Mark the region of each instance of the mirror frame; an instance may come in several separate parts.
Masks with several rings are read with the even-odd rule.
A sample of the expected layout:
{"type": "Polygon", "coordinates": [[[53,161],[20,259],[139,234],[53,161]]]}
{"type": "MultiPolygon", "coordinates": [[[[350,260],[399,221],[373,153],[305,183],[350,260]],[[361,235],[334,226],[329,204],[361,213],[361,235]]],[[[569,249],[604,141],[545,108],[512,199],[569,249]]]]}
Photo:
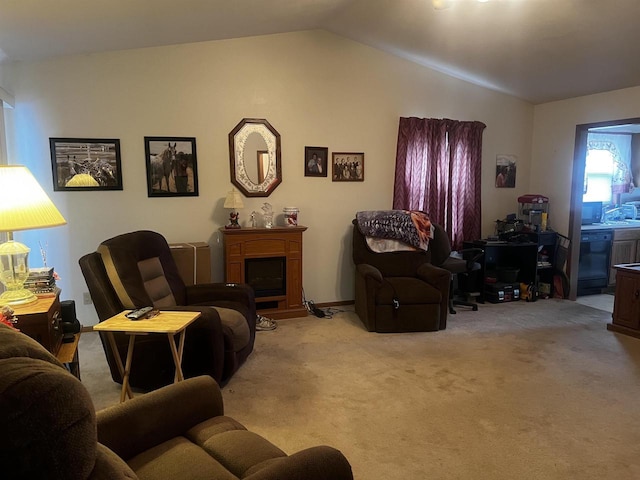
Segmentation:
{"type": "Polygon", "coordinates": [[[281,150],[280,135],[266,119],[243,118],[229,134],[230,172],[231,181],[246,197],[268,197],[282,181],[281,162],[281,150]],[[244,149],[247,138],[251,133],[258,133],[263,139],[267,145],[268,163],[268,168],[264,175],[263,182],[256,183],[247,175],[246,161],[256,161],[255,155],[248,159],[245,155],[244,149]]]}

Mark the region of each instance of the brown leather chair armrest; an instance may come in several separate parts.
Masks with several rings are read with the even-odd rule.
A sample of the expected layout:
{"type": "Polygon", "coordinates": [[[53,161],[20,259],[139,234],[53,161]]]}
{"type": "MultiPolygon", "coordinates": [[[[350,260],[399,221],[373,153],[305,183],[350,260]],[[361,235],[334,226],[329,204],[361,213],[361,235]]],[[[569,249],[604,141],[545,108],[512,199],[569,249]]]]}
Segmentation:
{"type": "Polygon", "coordinates": [[[224,411],[221,393],[217,383],[210,376],[201,376],[185,380],[136,397],[128,401],[96,412],[98,441],[110,449],[126,461],[136,455],[156,445],[182,434],[192,427],[212,417],[223,415],[224,411]]]}
{"type": "Polygon", "coordinates": [[[451,273],[445,269],[437,267],[429,263],[424,263],[418,267],[416,274],[419,278],[435,287],[441,291],[448,291],[448,286],[451,279],[451,273]]]}
{"type": "Polygon", "coordinates": [[[383,282],[383,278],[382,273],[378,269],[373,266],[369,264],[357,264],[356,267],[357,272],[365,278],[369,278],[374,280],[380,284],[383,282]]]}
{"type": "Polygon", "coordinates": [[[286,457],[273,458],[268,465],[261,464],[256,472],[250,472],[243,478],[247,480],[280,480],[284,479],[291,480],[352,480],[353,476],[350,464],[340,451],[328,446],[318,446],[303,450],[286,457]]]}
{"type": "Polygon", "coordinates": [[[235,302],[243,304],[248,304],[254,302],[254,293],[252,288],[247,284],[207,283],[209,284],[199,284],[186,287],[186,300],[188,305],[209,305],[213,302],[217,301],[222,302],[235,302]]]}

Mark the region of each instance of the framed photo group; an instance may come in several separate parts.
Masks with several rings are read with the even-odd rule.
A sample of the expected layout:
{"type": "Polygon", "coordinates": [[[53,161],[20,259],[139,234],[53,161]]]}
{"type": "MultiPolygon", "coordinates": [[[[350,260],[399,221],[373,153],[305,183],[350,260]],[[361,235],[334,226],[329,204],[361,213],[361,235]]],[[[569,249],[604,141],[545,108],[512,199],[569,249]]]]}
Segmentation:
{"type": "MultiPolygon", "coordinates": [[[[333,152],[331,158],[331,175],[332,181],[347,182],[360,181],[364,181],[364,152],[333,152]]],[[[305,147],[305,159],[304,168],[305,176],[318,177],[328,177],[328,147],[305,147]]]]}
{"type": "MultiPolygon", "coordinates": [[[[54,190],[61,191],[123,190],[122,165],[119,139],[78,138],[49,138],[50,145],[54,190]]],[[[156,137],[144,136],[147,193],[149,197],[166,197],[199,196],[196,145],[195,137],[156,137]]],[[[330,169],[332,181],[339,182],[353,182],[364,181],[364,152],[332,152],[330,164],[328,147],[319,147],[307,146],[305,150],[304,167],[304,175],[311,177],[327,177],[330,169]]]]}
{"type": "MultiPolygon", "coordinates": [[[[73,138],[49,138],[50,145],[54,191],[123,190],[120,144],[119,139],[73,138]]],[[[144,137],[148,197],[198,196],[198,186],[196,140],[192,137],[144,137]]]]}

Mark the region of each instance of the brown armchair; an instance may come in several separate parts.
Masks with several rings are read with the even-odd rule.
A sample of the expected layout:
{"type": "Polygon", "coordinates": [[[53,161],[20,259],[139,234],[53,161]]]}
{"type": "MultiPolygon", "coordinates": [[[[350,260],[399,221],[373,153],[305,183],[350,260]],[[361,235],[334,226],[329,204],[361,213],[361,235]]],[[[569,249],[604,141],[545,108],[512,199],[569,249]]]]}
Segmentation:
{"type": "MultiPolygon", "coordinates": [[[[151,306],[165,310],[188,310],[201,312],[202,316],[187,328],[182,366],[185,378],[200,375],[209,375],[221,384],[225,384],[253,350],[256,318],[254,294],[250,286],[243,284],[204,284],[185,286],[180,276],[166,239],[158,233],[150,231],[138,231],[117,236],[101,243],[96,251],[80,258],[79,263],[100,321],[129,309],[151,306]]],[[[136,341],[130,375],[130,385],[147,391],[173,382],[175,368],[173,358],[165,337],[160,335],[147,335],[136,341]]],[[[122,378],[106,336],[101,332],[101,339],[113,380],[122,384],[122,378]]],[[[121,359],[126,359],[128,339],[124,333],[114,333],[121,359]]]]}
{"type": "Polygon", "coordinates": [[[264,438],[248,430],[233,418],[225,416],[220,388],[210,376],[201,376],[161,388],[96,413],[88,392],[82,383],[67,371],[55,358],[33,339],[4,325],[0,325],[0,460],[3,479],[95,480],[148,479],[152,480],[169,479],[320,480],[349,480],[353,479],[350,465],[341,452],[328,446],[317,446],[288,455],[264,438]]]}
{"type": "Polygon", "coordinates": [[[447,270],[434,266],[434,259],[442,263],[439,250],[441,237],[444,233],[440,227],[436,226],[435,237],[429,244],[429,251],[399,251],[383,253],[377,253],[371,250],[354,219],[353,224],[353,259],[356,266],[355,281],[355,310],[368,331],[383,332],[435,331],[446,329],[450,281],[451,275],[447,270]]]}

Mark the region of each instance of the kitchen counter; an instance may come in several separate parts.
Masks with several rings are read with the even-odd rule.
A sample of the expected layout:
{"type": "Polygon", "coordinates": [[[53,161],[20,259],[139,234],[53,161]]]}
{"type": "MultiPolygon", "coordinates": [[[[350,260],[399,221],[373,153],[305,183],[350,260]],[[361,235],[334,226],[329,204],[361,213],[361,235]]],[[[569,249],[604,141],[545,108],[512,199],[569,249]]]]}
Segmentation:
{"type": "Polygon", "coordinates": [[[626,220],[624,221],[615,221],[603,223],[598,223],[590,225],[581,225],[581,231],[615,230],[622,229],[636,228],[640,228],[640,220],[626,220]]]}

